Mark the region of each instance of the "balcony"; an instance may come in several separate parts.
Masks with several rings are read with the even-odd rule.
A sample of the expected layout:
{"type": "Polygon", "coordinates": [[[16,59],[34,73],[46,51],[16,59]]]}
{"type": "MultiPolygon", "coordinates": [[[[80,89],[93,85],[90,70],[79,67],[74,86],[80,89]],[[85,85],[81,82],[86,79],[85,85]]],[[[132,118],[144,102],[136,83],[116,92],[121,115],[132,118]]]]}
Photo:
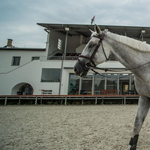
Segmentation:
{"type": "MultiPolygon", "coordinates": [[[[80,54],[81,53],[67,53],[65,59],[66,60],[77,60],[80,54]]],[[[62,54],[61,53],[57,53],[57,54],[51,57],[50,60],[62,60],[62,54]]],[[[109,59],[108,57],[109,61],[116,61],[116,59],[114,55],[112,54],[110,54],[109,59]]]]}

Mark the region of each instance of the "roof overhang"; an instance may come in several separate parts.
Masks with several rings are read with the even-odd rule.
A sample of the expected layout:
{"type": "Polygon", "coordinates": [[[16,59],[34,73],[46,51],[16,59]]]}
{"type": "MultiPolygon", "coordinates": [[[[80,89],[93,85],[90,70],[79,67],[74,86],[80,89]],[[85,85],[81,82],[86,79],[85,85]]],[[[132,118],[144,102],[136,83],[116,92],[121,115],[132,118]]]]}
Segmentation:
{"type": "MultiPolygon", "coordinates": [[[[48,30],[54,30],[60,32],[66,33],[65,28],[69,28],[69,34],[72,35],[82,35],[86,37],[90,37],[91,33],[89,30],[89,29],[94,30],[94,25],[82,24],[60,24],[44,23],[36,23],[39,25],[43,27],[48,30]]],[[[150,38],[150,27],[146,27],[130,26],[122,26],[106,25],[100,25],[99,26],[101,29],[102,30],[108,29],[111,32],[121,35],[125,35],[129,37],[138,38],[140,38],[142,30],[145,30],[145,33],[143,34],[144,38],[150,38]]]]}
{"type": "Polygon", "coordinates": [[[46,51],[46,49],[44,48],[23,48],[11,47],[13,48],[9,47],[11,48],[5,47],[0,47],[0,50],[4,50],[17,51],[46,51]]]}

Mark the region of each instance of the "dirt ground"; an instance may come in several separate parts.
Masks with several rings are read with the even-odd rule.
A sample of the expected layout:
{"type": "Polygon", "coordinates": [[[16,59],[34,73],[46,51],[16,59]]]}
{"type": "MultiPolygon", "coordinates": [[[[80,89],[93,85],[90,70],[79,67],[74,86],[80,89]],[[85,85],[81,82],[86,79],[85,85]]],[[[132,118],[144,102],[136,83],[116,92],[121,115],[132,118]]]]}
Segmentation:
{"type": "MultiPolygon", "coordinates": [[[[89,106],[0,106],[0,150],[127,150],[128,145],[132,132],[133,125],[135,117],[137,110],[137,105],[102,105],[96,106],[89,106]]],[[[149,113],[142,128],[138,144],[138,150],[150,150],[150,116],[149,113]]]]}

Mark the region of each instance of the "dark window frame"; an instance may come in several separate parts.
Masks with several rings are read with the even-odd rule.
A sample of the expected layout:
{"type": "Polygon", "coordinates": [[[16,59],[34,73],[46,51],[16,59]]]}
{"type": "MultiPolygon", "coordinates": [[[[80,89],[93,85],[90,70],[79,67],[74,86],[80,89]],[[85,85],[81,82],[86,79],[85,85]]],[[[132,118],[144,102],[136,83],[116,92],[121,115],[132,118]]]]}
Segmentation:
{"type": "Polygon", "coordinates": [[[21,57],[19,56],[13,56],[12,61],[12,66],[20,66],[21,57]]]}
{"type": "Polygon", "coordinates": [[[31,60],[33,61],[34,60],[40,60],[40,57],[38,56],[33,56],[31,60]]]}

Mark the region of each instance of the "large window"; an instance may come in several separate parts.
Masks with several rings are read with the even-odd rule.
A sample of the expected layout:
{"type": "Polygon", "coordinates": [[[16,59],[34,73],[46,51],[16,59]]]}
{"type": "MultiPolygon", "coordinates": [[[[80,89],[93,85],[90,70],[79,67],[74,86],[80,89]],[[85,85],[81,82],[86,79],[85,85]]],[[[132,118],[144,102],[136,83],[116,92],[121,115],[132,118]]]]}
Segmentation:
{"type": "Polygon", "coordinates": [[[117,89],[117,74],[107,74],[107,89],[112,89],[110,90],[114,89],[112,90],[117,89]]]}
{"type": "Polygon", "coordinates": [[[100,75],[96,74],[98,75],[95,75],[95,93],[96,95],[100,95],[101,94],[101,90],[104,89],[105,89],[105,74],[100,75]]]}
{"type": "Polygon", "coordinates": [[[54,69],[44,68],[43,67],[42,72],[41,82],[60,82],[60,69],[54,69]]]}
{"type": "MultiPolygon", "coordinates": [[[[122,95],[123,94],[136,94],[136,91],[134,85],[134,75],[126,74],[103,74],[99,75],[98,73],[94,78],[92,74],[89,74],[85,77],[84,78],[80,78],[73,74],[70,74],[69,82],[69,86],[68,93],[70,95],[76,95],[85,94],[89,95],[93,94],[98,95],[104,94],[103,93],[104,90],[109,91],[117,91],[117,93],[122,95]]],[[[108,94],[110,94],[109,92],[108,94]]]]}
{"type": "Polygon", "coordinates": [[[79,84],[80,80],[79,77],[73,74],[70,74],[69,84],[68,95],[79,95],[79,84]]]}
{"type": "Polygon", "coordinates": [[[13,57],[12,62],[12,66],[19,66],[20,65],[20,61],[21,57],[13,57]]]}
{"type": "Polygon", "coordinates": [[[131,90],[135,90],[134,79],[134,75],[132,73],[131,78],[131,90]]]}
{"type": "Polygon", "coordinates": [[[82,78],[82,84],[80,92],[81,95],[85,94],[90,95],[92,95],[92,79],[93,75],[92,74],[88,74],[86,77],[82,78]]]}

